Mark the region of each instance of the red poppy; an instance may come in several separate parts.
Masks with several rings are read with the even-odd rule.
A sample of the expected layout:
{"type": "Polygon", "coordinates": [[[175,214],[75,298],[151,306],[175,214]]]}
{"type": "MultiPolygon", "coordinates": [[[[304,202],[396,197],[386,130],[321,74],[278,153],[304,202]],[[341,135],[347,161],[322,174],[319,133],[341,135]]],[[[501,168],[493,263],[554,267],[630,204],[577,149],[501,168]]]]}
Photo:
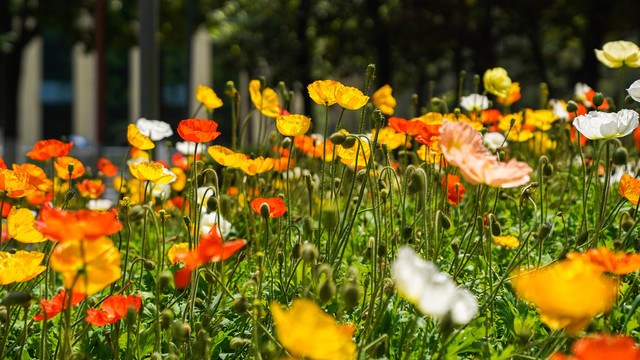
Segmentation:
{"type": "Polygon", "coordinates": [[[53,157],[57,157],[66,156],[70,151],[73,145],[73,142],[68,143],[64,143],[58,140],[51,139],[49,140],[42,140],[37,142],[32,150],[26,154],[29,157],[34,160],[38,160],[43,161],[47,160],[53,157]]]}
{"type": "Polygon", "coordinates": [[[626,336],[601,334],[599,335],[594,335],[582,338],[576,341],[572,346],[573,356],[569,356],[559,353],[555,353],[549,360],[598,360],[605,359],[628,360],[635,360],[640,359],[640,351],[633,338],[626,336]]]}
{"type": "Polygon", "coordinates": [[[464,187],[460,181],[459,177],[455,175],[447,174],[446,180],[443,177],[442,183],[442,187],[446,186],[447,190],[447,200],[454,205],[458,206],[460,202],[465,191],[464,187]]]}
{"type": "Polygon", "coordinates": [[[194,250],[184,253],[180,253],[176,255],[175,260],[184,263],[185,267],[178,271],[175,276],[174,281],[177,288],[184,288],[188,285],[191,271],[204,264],[211,262],[216,262],[226,260],[246,244],[246,240],[238,239],[233,241],[223,242],[222,238],[216,225],[214,225],[208,233],[201,236],[198,245],[194,250]]]}
{"type": "Polygon", "coordinates": [[[417,141],[430,147],[432,147],[438,140],[440,136],[440,130],[441,124],[435,124],[431,125],[423,124],[417,128],[416,138],[417,141]]]}
{"type": "MultiPolygon", "coordinates": [[[[45,314],[38,314],[32,317],[34,321],[41,321],[45,319],[45,315],[46,313],[46,319],[51,319],[61,312],[63,310],[67,308],[69,299],[66,295],[66,290],[63,289],[57,294],[52,297],[51,300],[41,299],[40,302],[40,307],[44,312],[45,314]]],[[[85,298],[85,294],[80,293],[76,292],[72,292],[71,299],[71,306],[74,307],[79,303],[85,298]]]]}
{"type": "Polygon", "coordinates": [[[2,205],[1,214],[2,218],[6,218],[8,215],[11,209],[12,205],[8,202],[5,199],[5,201],[2,205]]]}
{"type": "Polygon", "coordinates": [[[269,208],[269,218],[274,218],[282,216],[288,209],[285,205],[284,200],[280,198],[267,198],[269,199],[261,198],[255,198],[251,203],[251,207],[256,213],[261,214],[261,207],[263,204],[267,204],[269,208]]]}
{"type": "Polygon", "coordinates": [[[105,189],[106,185],[100,180],[95,180],[85,179],[76,185],[82,197],[93,199],[97,199],[101,196],[105,189]]]}
{"type": "Polygon", "coordinates": [[[388,120],[388,126],[389,126],[399,133],[407,134],[408,132],[409,125],[409,121],[403,118],[395,117],[390,117],[388,120]]]}
{"type": "Polygon", "coordinates": [[[37,229],[41,232],[49,239],[55,241],[62,242],[70,240],[97,240],[104,236],[113,234],[121,230],[123,226],[121,222],[117,219],[117,209],[113,209],[105,212],[100,211],[82,210],[74,212],[52,208],[49,204],[45,204],[42,208],[38,219],[35,225],[37,229]]]}
{"type": "MultiPolygon", "coordinates": [[[[570,133],[570,138],[572,143],[576,143],[577,142],[576,138],[579,133],[580,142],[580,146],[584,146],[588,140],[588,138],[578,132],[575,126],[571,125],[567,125],[572,127],[571,128],[570,133]]],[[[634,130],[634,139],[636,135],[634,130]]]]}
{"type": "Polygon", "coordinates": [[[187,141],[198,143],[208,142],[213,140],[218,137],[221,133],[216,131],[218,125],[214,120],[200,119],[186,119],[179,123],[177,131],[181,138],[187,141]]]}
{"type": "Polygon", "coordinates": [[[105,158],[100,158],[97,165],[100,172],[101,171],[105,176],[110,177],[114,176],[117,174],[118,170],[117,166],[115,166],[112,162],[105,158]]]}
{"type": "Polygon", "coordinates": [[[115,323],[119,320],[126,316],[128,310],[131,306],[137,313],[141,305],[141,296],[135,296],[131,295],[127,296],[119,295],[113,295],[106,299],[102,304],[100,310],[93,308],[87,310],[87,317],[84,319],[91,324],[97,326],[102,326],[115,323]]]}

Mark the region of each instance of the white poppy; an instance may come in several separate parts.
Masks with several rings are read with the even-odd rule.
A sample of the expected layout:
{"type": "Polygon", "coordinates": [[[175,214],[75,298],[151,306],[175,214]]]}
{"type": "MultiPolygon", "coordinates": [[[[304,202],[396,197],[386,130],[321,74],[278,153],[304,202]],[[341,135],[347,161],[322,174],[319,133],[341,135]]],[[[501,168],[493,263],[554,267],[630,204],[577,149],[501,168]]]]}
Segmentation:
{"type": "Polygon", "coordinates": [[[171,136],[173,132],[170,125],[164,121],[156,120],[149,120],[145,118],[141,118],[137,120],[136,125],[140,132],[145,135],[149,137],[153,141],[158,141],[171,136]]]}
{"type": "Polygon", "coordinates": [[[488,132],[484,134],[483,139],[484,144],[493,152],[497,150],[498,148],[503,147],[507,147],[507,142],[506,144],[504,135],[498,132],[488,132]]]}
{"type": "MultiPolygon", "coordinates": [[[[181,142],[177,142],[175,145],[176,150],[184,155],[193,155],[195,151],[195,147],[196,143],[192,142],[185,141],[181,142]]],[[[206,151],[207,147],[207,146],[203,144],[199,144],[198,149],[198,153],[202,154],[206,151]]]]}
{"type": "Polygon", "coordinates": [[[410,247],[404,246],[398,250],[398,256],[391,266],[392,275],[398,292],[406,299],[415,304],[422,313],[442,320],[449,313],[453,322],[457,324],[465,324],[475,317],[478,311],[477,299],[467,290],[458,287],[447,273],[440,272],[434,264],[421,258],[410,247]]]}
{"type": "Polygon", "coordinates": [[[487,109],[489,106],[489,101],[488,97],[483,95],[477,94],[470,94],[470,95],[462,97],[460,101],[460,106],[469,112],[474,111],[481,111],[487,109]]]}
{"type": "MultiPolygon", "coordinates": [[[[170,183],[167,183],[163,184],[153,184],[153,186],[151,190],[151,194],[153,198],[160,199],[164,201],[168,199],[171,193],[171,187],[170,183]]],[[[169,170],[165,168],[165,173],[171,170],[169,170]]],[[[174,180],[170,182],[176,181],[175,180],[175,174],[174,176],[174,180]]]]}
{"type": "Polygon", "coordinates": [[[549,102],[550,108],[554,115],[561,119],[564,119],[565,121],[569,119],[569,115],[567,111],[566,110],[566,104],[562,101],[555,99],[550,99],[549,102]]]}
{"type": "Polygon", "coordinates": [[[218,230],[222,236],[228,236],[231,230],[232,226],[230,222],[225,219],[215,211],[214,212],[202,214],[200,221],[200,229],[203,234],[207,234],[215,224],[218,226],[218,230]]]}
{"type": "Polygon", "coordinates": [[[574,120],[573,124],[581,134],[590,139],[603,139],[623,137],[629,134],[639,126],[639,115],[635,110],[624,109],[616,113],[609,113],[598,111],[592,111],[584,115],[579,116],[574,120]]]}
{"type": "Polygon", "coordinates": [[[113,201],[112,201],[108,199],[92,199],[87,202],[87,207],[89,210],[98,211],[105,211],[110,209],[113,205],[113,201]]]}
{"type": "Polygon", "coordinates": [[[576,83],[574,89],[574,94],[575,98],[584,104],[584,105],[589,107],[592,106],[591,102],[587,99],[586,94],[587,93],[591,91],[592,89],[589,85],[582,83],[576,83]]]}
{"type": "Polygon", "coordinates": [[[640,102],[640,80],[636,80],[631,84],[629,88],[626,89],[628,93],[635,101],[640,102]]]}

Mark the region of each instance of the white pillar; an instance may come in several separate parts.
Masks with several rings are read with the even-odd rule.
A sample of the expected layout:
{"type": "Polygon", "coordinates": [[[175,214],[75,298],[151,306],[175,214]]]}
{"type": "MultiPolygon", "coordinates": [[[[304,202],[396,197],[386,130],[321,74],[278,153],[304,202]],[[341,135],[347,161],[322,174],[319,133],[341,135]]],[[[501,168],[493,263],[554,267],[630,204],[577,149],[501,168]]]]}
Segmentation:
{"type": "Polygon", "coordinates": [[[40,98],[43,70],[42,66],[43,52],[43,41],[41,37],[35,37],[29,43],[24,50],[22,62],[22,73],[19,81],[18,90],[18,132],[16,160],[19,163],[23,163],[26,159],[25,155],[26,151],[30,151],[32,147],[37,141],[41,140],[43,135],[42,112],[42,106],[40,98]]]}
{"type": "Polygon", "coordinates": [[[132,47],[129,51],[129,95],[129,122],[135,122],[140,116],[140,51],[139,47],[132,47]]]}
{"type": "MultiPolygon", "coordinates": [[[[199,84],[203,85],[213,87],[213,76],[212,67],[213,53],[211,41],[211,36],[205,27],[199,27],[194,33],[192,40],[193,42],[191,58],[191,77],[190,82],[192,85],[193,89],[189,89],[189,93],[194,95],[189,98],[189,117],[198,108],[199,103],[195,97],[195,92],[199,84]]],[[[223,94],[219,91],[215,93],[222,99],[225,104],[229,102],[225,99],[223,94]]],[[[221,84],[217,84],[216,88],[221,90],[221,84]]],[[[204,112],[199,115],[203,116],[204,112]]]]}
{"type": "Polygon", "coordinates": [[[73,92],[72,115],[72,134],[81,135],[94,144],[97,140],[97,85],[96,62],[96,55],[95,50],[87,53],[83,44],[76,44],[72,50],[72,79],[73,92]]]}

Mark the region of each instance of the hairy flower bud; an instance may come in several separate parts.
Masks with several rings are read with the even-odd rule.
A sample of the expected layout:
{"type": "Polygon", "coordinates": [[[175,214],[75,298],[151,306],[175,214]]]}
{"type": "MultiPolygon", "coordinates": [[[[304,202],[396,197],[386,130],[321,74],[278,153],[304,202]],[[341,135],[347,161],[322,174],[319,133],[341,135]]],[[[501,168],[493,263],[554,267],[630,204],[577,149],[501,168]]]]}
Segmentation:
{"type": "Polygon", "coordinates": [[[626,164],[628,160],[628,152],[626,148],[624,147],[619,147],[614,150],[614,151],[612,155],[612,159],[614,164],[619,166],[622,165],[626,165],[626,164]]]}

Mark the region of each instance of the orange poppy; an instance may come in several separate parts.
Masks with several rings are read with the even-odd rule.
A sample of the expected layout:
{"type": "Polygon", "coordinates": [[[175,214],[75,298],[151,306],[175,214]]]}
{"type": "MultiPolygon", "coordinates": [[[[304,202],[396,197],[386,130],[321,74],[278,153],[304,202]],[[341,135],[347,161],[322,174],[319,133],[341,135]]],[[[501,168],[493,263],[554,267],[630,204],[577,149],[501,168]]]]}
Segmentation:
{"type": "Polygon", "coordinates": [[[44,204],[46,202],[51,202],[52,200],[52,191],[51,193],[50,191],[45,193],[41,192],[37,192],[31,193],[32,194],[26,196],[27,202],[32,205],[37,206],[44,204]]]}
{"type": "Polygon", "coordinates": [[[300,149],[303,153],[308,154],[313,154],[315,143],[314,139],[312,137],[305,135],[300,135],[302,136],[298,136],[294,137],[294,145],[300,149]]]}
{"type": "Polygon", "coordinates": [[[94,180],[89,179],[85,179],[76,185],[82,197],[93,199],[97,199],[101,196],[105,189],[106,185],[102,183],[102,181],[98,179],[94,180]]]}
{"type": "Polygon", "coordinates": [[[93,308],[87,310],[87,317],[84,319],[91,324],[97,326],[102,326],[115,323],[119,320],[125,317],[129,308],[133,308],[137,313],[141,305],[141,295],[135,296],[131,295],[127,296],[121,295],[114,295],[107,298],[102,304],[100,310],[93,308]]]}
{"type": "Polygon", "coordinates": [[[38,190],[43,191],[50,191],[52,188],[52,181],[48,179],[46,174],[43,169],[33,164],[26,163],[22,165],[13,164],[13,170],[17,170],[25,172],[29,174],[29,178],[30,184],[37,188],[38,190]]]}
{"type": "Polygon", "coordinates": [[[191,271],[204,264],[211,262],[216,262],[226,260],[246,244],[246,240],[241,239],[225,242],[224,243],[216,225],[214,225],[207,234],[201,236],[198,245],[194,250],[186,252],[179,252],[174,256],[175,261],[180,261],[186,266],[177,272],[174,279],[176,287],[180,288],[184,288],[188,285],[191,274],[191,271]]]}
{"type": "Polygon", "coordinates": [[[271,158],[264,158],[261,156],[254,159],[245,159],[240,162],[239,167],[248,175],[254,175],[265,172],[270,170],[274,167],[275,163],[275,159],[271,158]]]}
{"type": "Polygon", "coordinates": [[[116,166],[109,160],[105,158],[100,158],[97,165],[100,172],[101,171],[105,176],[110,177],[114,176],[117,174],[118,170],[117,166],[116,166]]]}
{"type": "Polygon", "coordinates": [[[460,202],[465,191],[465,189],[461,182],[459,177],[455,175],[447,174],[447,177],[442,179],[442,186],[447,188],[447,200],[454,205],[458,206],[460,202]]]}
{"type": "Polygon", "coordinates": [[[177,131],[181,138],[187,141],[198,143],[208,142],[213,140],[218,137],[221,133],[216,131],[218,125],[214,120],[200,119],[186,119],[179,123],[177,131]]]}
{"type": "Polygon", "coordinates": [[[85,168],[83,164],[78,160],[72,157],[66,156],[56,158],[54,165],[58,177],[64,180],[74,179],[82,176],[85,172],[85,168]],[[69,171],[72,165],[73,167],[71,172],[69,171]]]}
{"type": "Polygon", "coordinates": [[[619,275],[623,275],[640,270],[640,254],[635,253],[629,254],[621,252],[613,252],[604,246],[600,248],[590,250],[584,253],[572,252],[567,254],[566,258],[573,261],[585,261],[597,267],[603,272],[607,272],[619,275]]]}
{"type": "Polygon", "coordinates": [[[25,172],[18,170],[14,171],[6,169],[0,169],[0,191],[5,191],[6,195],[12,198],[17,198],[26,196],[34,192],[37,188],[30,184],[30,176],[25,172]]]}
{"type": "Polygon", "coordinates": [[[218,163],[223,166],[234,166],[248,158],[248,155],[232,151],[232,150],[220,145],[215,145],[208,148],[208,152],[214,160],[218,163]]]}
{"type": "Polygon", "coordinates": [[[0,169],[7,169],[7,167],[3,159],[0,156],[0,169]]]}
{"type": "Polygon", "coordinates": [[[34,160],[44,161],[54,157],[66,156],[70,151],[73,146],[73,142],[68,143],[64,143],[58,140],[51,139],[49,140],[42,140],[37,142],[34,146],[32,150],[26,154],[29,157],[34,160]]]}
{"type": "MultiPolygon", "coordinates": [[[[43,321],[45,318],[45,314],[47,320],[51,319],[61,312],[63,310],[67,308],[69,299],[66,295],[66,290],[63,289],[57,294],[52,297],[51,300],[41,299],[39,305],[44,314],[38,314],[33,316],[33,321],[43,321]]],[[[71,303],[72,307],[76,306],[79,303],[85,298],[85,294],[80,293],[76,292],[72,292],[71,299],[71,303]]]]}
{"type": "Polygon", "coordinates": [[[622,196],[628,199],[633,205],[637,205],[638,201],[640,197],[640,180],[634,178],[628,174],[623,174],[620,180],[619,185],[618,193],[622,196]]]}
{"type": "Polygon", "coordinates": [[[95,240],[99,239],[103,236],[113,234],[121,230],[123,226],[121,222],[117,219],[117,209],[113,209],[109,211],[103,211],[81,210],[74,212],[52,208],[50,205],[44,205],[40,212],[39,218],[36,222],[35,227],[49,239],[53,241],[63,242],[71,240],[95,240]]]}
{"type": "Polygon", "coordinates": [[[553,354],[550,360],[600,360],[605,359],[628,360],[636,360],[640,359],[640,349],[635,343],[634,339],[628,336],[620,335],[597,334],[588,336],[578,340],[572,345],[573,356],[569,356],[559,353],[553,354]]]}
{"type": "Polygon", "coordinates": [[[288,209],[285,205],[283,198],[255,198],[251,203],[251,207],[256,213],[261,214],[261,208],[263,204],[267,204],[269,208],[269,218],[274,218],[282,216],[288,209]]]}

